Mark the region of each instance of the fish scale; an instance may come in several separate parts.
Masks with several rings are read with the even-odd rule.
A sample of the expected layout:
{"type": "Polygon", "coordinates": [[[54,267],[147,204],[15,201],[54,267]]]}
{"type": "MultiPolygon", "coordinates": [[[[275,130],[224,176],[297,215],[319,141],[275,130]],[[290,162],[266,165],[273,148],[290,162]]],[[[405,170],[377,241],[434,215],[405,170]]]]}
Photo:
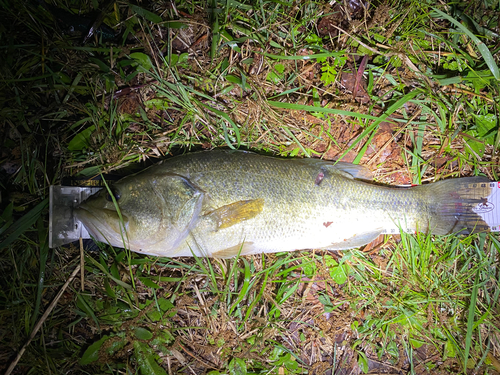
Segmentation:
{"type": "Polygon", "coordinates": [[[333,163],[315,159],[281,159],[248,152],[231,150],[193,153],[169,159],[134,175],[124,178],[113,185],[113,191],[119,192],[119,199],[114,204],[105,190],[81,204],[75,213],[95,238],[115,246],[125,247],[138,252],[169,257],[190,255],[222,257],[269,252],[276,252],[315,248],[336,250],[358,247],[368,243],[382,233],[394,233],[396,229],[411,232],[420,231],[441,234],[456,232],[468,233],[489,230],[488,225],[472,210],[491,190],[487,184],[471,196],[471,184],[479,184],[488,180],[482,177],[459,178],[411,188],[403,188],[383,186],[369,182],[366,168],[345,163],[333,163]],[[124,219],[120,223],[117,207],[124,219]]]}

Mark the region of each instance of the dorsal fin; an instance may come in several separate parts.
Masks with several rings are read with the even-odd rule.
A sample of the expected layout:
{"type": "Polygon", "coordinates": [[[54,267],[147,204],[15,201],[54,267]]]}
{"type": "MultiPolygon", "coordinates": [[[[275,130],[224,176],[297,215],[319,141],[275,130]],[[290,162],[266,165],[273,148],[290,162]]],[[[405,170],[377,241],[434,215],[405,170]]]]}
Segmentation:
{"type": "Polygon", "coordinates": [[[369,180],[369,181],[373,180],[373,175],[371,171],[367,167],[350,163],[344,162],[338,162],[332,166],[333,168],[339,171],[345,172],[355,179],[369,180]]]}
{"type": "Polygon", "coordinates": [[[343,175],[348,178],[355,179],[359,179],[371,181],[373,180],[373,174],[367,167],[350,163],[344,162],[336,162],[327,161],[319,159],[308,158],[304,158],[299,161],[308,165],[313,165],[320,169],[328,171],[332,173],[339,173],[343,175]]]}

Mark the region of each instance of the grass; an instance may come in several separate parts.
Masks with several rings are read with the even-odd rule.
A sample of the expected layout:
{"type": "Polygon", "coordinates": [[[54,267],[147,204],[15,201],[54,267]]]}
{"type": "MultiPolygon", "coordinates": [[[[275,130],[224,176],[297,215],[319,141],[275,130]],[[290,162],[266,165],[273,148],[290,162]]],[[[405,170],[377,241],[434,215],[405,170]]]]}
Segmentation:
{"type": "MultiPolygon", "coordinates": [[[[62,288],[80,263],[80,249],[73,247],[53,249],[47,248],[47,187],[71,176],[89,178],[104,173],[127,173],[164,157],[190,151],[220,147],[247,149],[271,155],[321,158],[367,164],[375,173],[377,182],[396,184],[421,183],[447,178],[482,174],[499,181],[498,70],[498,3],[488,2],[455,3],[385,2],[346,14],[341,8],[317,2],[185,2],[144,4],[112,3],[102,19],[118,32],[114,41],[92,39],[83,45],[83,35],[72,35],[51,11],[34,3],[19,4],[6,0],[0,6],[7,22],[0,26],[0,47],[5,58],[0,61],[1,144],[0,283],[0,369],[5,370],[32,336],[13,373],[171,374],[358,373],[377,372],[494,374],[500,372],[498,238],[495,234],[467,237],[414,235],[388,236],[363,249],[329,253],[314,251],[241,257],[231,260],[154,258],[131,254],[102,245],[84,253],[84,286],[77,277],[62,288]]],[[[94,2],[51,2],[68,13],[85,14],[94,10],[94,2]]]]}

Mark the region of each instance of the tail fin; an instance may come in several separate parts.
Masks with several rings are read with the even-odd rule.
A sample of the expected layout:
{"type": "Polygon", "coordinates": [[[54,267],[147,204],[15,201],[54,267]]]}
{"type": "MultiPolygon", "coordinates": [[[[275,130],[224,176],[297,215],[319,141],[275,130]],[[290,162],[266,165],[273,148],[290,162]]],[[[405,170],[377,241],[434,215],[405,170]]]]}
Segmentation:
{"type": "Polygon", "coordinates": [[[466,234],[489,231],[491,227],[473,210],[480,204],[484,204],[491,192],[490,182],[488,178],[484,177],[469,177],[440,181],[429,185],[418,187],[420,189],[428,189],[426,192],[429,196],[431,204],[430,207],[430,229],[431,233],[441,235],[453,233],[466,234]]]}

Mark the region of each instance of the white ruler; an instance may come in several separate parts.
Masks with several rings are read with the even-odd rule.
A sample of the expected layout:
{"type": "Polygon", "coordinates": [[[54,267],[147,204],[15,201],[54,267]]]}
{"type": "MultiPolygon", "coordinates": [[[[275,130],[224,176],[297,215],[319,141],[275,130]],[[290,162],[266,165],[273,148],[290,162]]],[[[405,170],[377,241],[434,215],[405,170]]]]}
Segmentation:
{"type": "Polygon", "coordinates": [[[484,200],[476,206],[473,211],[481,217],[488,225],[491,229],[492,232],[500,232],[500,182],[490,182],[489,185],[491,189],[491,192],[489,196],[485,198],[481,197],[476,198],[484,200]]]}

